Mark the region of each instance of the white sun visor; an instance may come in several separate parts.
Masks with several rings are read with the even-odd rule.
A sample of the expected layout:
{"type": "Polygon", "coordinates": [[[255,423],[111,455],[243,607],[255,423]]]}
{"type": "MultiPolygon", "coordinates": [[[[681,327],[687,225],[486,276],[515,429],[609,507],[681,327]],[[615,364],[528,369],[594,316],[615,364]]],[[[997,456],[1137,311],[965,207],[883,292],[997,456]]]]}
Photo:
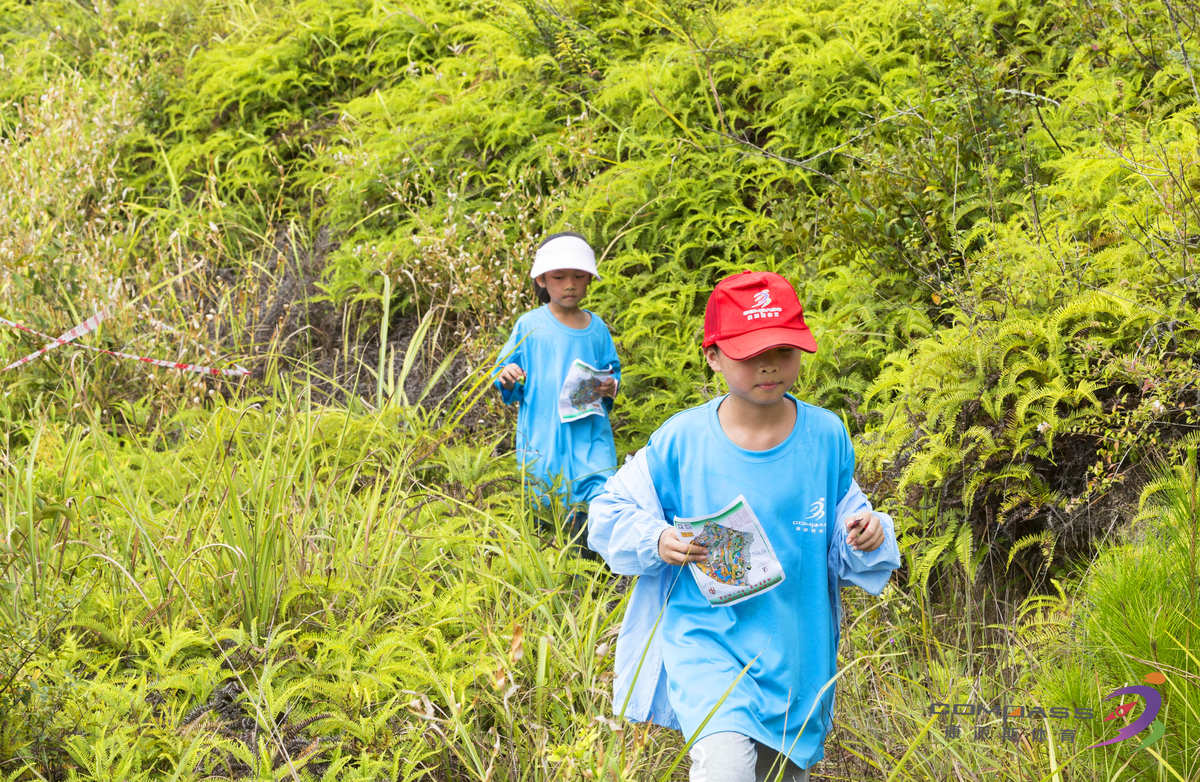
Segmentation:
{"type": "Polygon", "coordinates": [[[567,235],[552,238],[537,250],[530,276],[534,279],[547,272],[564,269],[580,270],[589,273],[596,279],[600,279],[597,269],[594,251],[585,240],[576,236],[567,235]]]}

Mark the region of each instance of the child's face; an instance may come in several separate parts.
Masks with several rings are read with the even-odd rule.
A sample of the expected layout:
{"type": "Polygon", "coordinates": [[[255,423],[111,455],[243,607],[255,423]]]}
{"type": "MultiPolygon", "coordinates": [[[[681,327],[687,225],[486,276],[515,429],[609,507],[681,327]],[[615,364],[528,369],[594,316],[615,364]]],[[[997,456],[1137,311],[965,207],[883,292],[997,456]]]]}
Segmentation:
{"type": "Polygon", "coordinates": [[[536,278],[537,284],[546,289],[549,295],[551,302],[561,308],[569,310],[576,309],[583,298],[591,279],[591,275],[586,271],[567,269],[561,269],[548,272],[536,278]]]}
{"type": "Polygon", "coordinates": [[[775,347],[749,358],[741,360],[732,359],[714,346],[705,349],[705,355],[710,367],[723,375],[732,395],[751,404],[767,406],[780,402],[797,380],[800,366],[800,350],[789,346],[775,347]]]}

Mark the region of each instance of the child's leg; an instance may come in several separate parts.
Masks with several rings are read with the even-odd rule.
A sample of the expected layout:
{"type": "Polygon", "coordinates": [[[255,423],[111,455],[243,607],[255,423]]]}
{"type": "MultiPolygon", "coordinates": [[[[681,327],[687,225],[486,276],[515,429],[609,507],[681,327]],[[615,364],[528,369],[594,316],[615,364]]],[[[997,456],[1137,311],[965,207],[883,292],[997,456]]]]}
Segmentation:
{"type": "Polygon", "coordinates": [[[587,528],[588,513],[587,505],[572,509],[568,514],[566,526],[572,541],[577,547],[580,555],[587,560],[595,561],[601,558],[588,547],[587,540],[588,533],[587,528]]]}
{"type": "Polygon", "coordinates": [[[758,748],[756,767],[756,782],[809,782],[810,777],[809,772],[788,761],[786,757],[769,747],[755,742],[758,748]]]}
{"type": "Polygon", "coordinates": [[[705,737],[696,742],[689,751],[692,761],[689,777],[690,782],[809,782],[809,773],[788,761],[774,750],[742,734],[731,732],[719,732],[705,737]]]}
{"type": "Polygon", "coordinates": [[[758,754],[754,741],[747,736],[732,732],[718,732],[704,737],[693,744],[689,752],[692,761],[689,774],[689,782],[755,782],[755,768],[758,754]]]}

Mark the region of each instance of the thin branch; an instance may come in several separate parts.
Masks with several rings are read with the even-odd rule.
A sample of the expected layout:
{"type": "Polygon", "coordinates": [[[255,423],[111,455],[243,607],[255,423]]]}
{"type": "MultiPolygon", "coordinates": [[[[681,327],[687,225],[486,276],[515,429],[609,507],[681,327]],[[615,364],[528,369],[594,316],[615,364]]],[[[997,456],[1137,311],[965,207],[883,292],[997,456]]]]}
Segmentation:
{"type": "Polygon", "coordinates": [[[806,162],[787,157],[771,151],[752,142],[747,139],[716,129],[709,129],[712,131],[725,138],[747,147],[749,147],[763,156],[792,166],[801,168],[816,174],[823,174],[820,171],[807,165],[806,162]]]}
{"type": "Polygon", "coordinates": [[[1022,96],[1044,101],[1051,103],[1057,107],[1061,106],[1060,102],[1045,96],[1023,90],[1008,88],[999,88],[998,91],[1003,93],[1022,96]]]}
{"type": "Polygon", "coordinates": [[[868,125],[851,138],[839,144],[814,153],[803,159],[798,160],[780,155],[754,144],[746,139],[717,130],[720,135],[755,149],[765,156],[793,166],[799,167],[818,173],[807,165],[826,155],[831,154],[858,141],[866,136],[869,131],[885,123],[903,117],[922,117],[916,109],[911,107],[878,120],[868,125]]]}
{"type": "Polygon", "coordinates": [[[1167,9],[1169,18],[1180,49],[1181,56],[1187,70],[1193,92],[1198,104],[1200,104],[1200,89],[1198,89],[1190,59],[1187,53],[1184,41],[1179,31],[1175,9],[1169,0],[1163,0],[1164,5],[1167,9]]]}

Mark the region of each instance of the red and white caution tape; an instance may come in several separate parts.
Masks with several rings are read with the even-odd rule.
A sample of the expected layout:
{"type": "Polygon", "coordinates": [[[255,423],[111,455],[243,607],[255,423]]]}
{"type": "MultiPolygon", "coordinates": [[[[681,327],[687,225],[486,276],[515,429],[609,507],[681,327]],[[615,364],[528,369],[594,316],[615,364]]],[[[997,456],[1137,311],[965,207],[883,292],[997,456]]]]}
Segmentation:
{"type": "MultiPolygon", "coordinates": [[[[95,330],[108,314],[107,310],[103,310],[63,333],[58,337],[52,337],[29,327],[0,317],[0,325],[5,325],[48,340],[47,344],[38,350],[10,364],[0,371],[11,370],[37,359],[51,350],[71,342],[95,330]]],[[[221,369],[136,355],[119,351],[115,351],[79,343],[77,347],[119,358],[127,359],[162,367],[214,376],[243,376],[249,374],[249,370],[235,364],[233,369],[221,369]]]]}
{"type": "Polygon", "coordinates": [[[0,318],[1,323],[52,341],[47,345],[5,367],[3,371],[7,371],[28,363],[53,350],[93,331],[107,316],[107,311],[102,310],[56,338],[42,334],[32,329],[2,318],[0,318]]]}

